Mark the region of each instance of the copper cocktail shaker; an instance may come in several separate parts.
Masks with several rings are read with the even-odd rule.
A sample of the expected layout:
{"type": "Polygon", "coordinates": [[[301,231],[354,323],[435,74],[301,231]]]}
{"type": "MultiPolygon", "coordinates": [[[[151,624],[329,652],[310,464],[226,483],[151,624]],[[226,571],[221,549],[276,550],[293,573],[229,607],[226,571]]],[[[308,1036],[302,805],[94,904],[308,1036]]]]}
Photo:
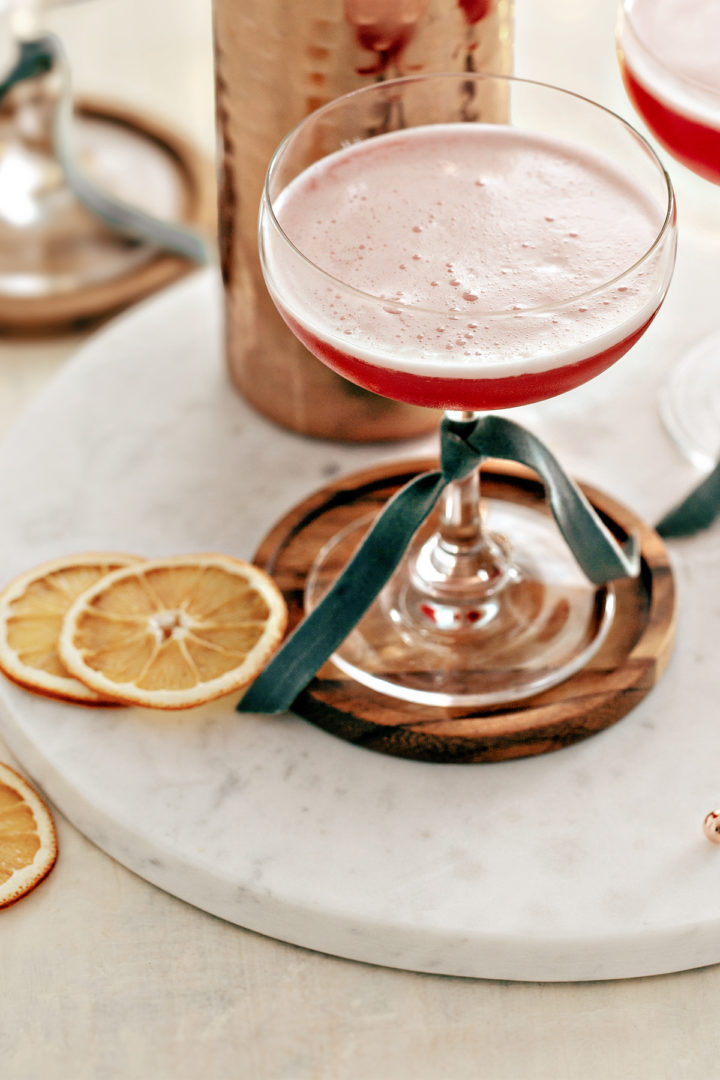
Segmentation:
{"type": "MultiPolygon", "coordinates": [[[[216,82],[220,153],[219,232],[225,296],[226,350],[231,380],[250,403],[274,422],[308,435],[351,441],[395,439],[418,435],[437,427],[437,415],[432,411],[387,400],[351,385],[309,354],[284,325],[265,289],[257,251],[257,216],[264,178],[271,155],[285,134],[309,112],[344,93],[377,80],[428,71],[509,72],[512,62],[512,0],[304,0],[303,4],[273,0],[214,0],[216,82]]],[[[463,104],[464,118],[499,118],[506,103],[478,91],[463,104]]]]}

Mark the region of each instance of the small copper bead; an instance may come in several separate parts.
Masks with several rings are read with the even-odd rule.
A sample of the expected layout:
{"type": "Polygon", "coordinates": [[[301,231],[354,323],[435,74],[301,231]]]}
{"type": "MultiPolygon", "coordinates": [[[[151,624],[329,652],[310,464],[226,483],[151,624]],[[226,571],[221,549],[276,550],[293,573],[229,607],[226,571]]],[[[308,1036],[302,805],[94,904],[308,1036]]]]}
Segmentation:
{"type": "Polygon", "coordinates": [[[716,844],[720,844],[720,810],[712,810],[706,816],[703,823],[703,832],[707,839],[716,844]]]}

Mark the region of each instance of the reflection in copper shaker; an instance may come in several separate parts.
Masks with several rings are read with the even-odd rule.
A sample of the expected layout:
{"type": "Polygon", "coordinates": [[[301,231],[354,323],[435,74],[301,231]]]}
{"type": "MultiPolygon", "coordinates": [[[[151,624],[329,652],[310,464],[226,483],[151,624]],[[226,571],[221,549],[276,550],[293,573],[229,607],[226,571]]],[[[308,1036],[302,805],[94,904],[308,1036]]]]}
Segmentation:
{"type": "MultiPolygon", "coordinates": [[[[351,385],[308,353],[285,326],[266,292],[257,251],[257,216],[265,173],[274,149],[286,133],[309,112],[348,91],[386,78],[430,71],[483,71],[506,74],[512,65],[512,0],[307,0],[302,5],[270,0],[214,0],[216,86],[220,163],[219,219],[220,253],[225,295],[226,353],[231,380],[246,399],[269,419],[304,434],[347,441],[363,441],[408,438],[435,429],[438,418],[436,412],[387,400],[351,385]]],[[[496,118],[506,104],[490,94],[483,98],[477,87],[467,84],[458,119],[496,118]]]]}

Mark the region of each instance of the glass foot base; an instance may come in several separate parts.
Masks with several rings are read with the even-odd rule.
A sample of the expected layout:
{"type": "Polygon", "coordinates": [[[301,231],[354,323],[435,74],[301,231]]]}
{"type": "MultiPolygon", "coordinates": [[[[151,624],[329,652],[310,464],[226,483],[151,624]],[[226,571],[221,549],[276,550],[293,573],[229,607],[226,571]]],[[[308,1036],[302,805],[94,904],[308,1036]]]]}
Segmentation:
{"type": "Polygon", "coordinates": [[[667,429],[687,458],[700,469],[706,470],[712,467],[720,456],[720,333],[716,333],[702,340],[673,367],[661,390],[660,399],[660,413],[667,429]]]}
{"type": "MultiPolygon", "coordinates": [[[[498,499],[483,499],[486,527],[512,555],[502,586],[479,604],[441,601],[420,592],[408,572],[408,563],[418,556],[433,528],[432,520],[420,531],[403,562],[374,604],[333,656],[334,663],[349,676],[377,692],[411,702],[438,707],[490,705],[524,699],[560,683],[582,668],[599,649],[611,625],[615,604],[613,587],[592,585],[582,574],[551,517],[524,505],[498,499]]],[[[319,553],[308,578],[305,599],[308,611],[318,603],[371,524],[365,517],[331,539],[319,553]]]]}
{"type": "Polygon", "coordinates": [[[125,237],[107,227],[75,200],[71,192],[63,192],[52,221],[25,228],[20,232],[0,221],[0,295],[4,300],[10,298],[41,300],[106,284],[132,273],[156,256],[156,250],[145,244],[125,237]]]}
{"type": "MultiPolygon", "coordinates": [[[[26,145],[17,137],[17,115],[9,108],[0,117],[0,303],[11,307],[13,300],[40,305],[100,287],[112,289],[157,260],[159,251],[152,244],[125,236],[83,206],[68,187],[63,172],[47,146],[40,151],[26,145]]],[[[77,112],[73,124],[73,147],[77,166],[101,189],[144,212],[165,220],[183,220],[186,202],[185,177],[176,160],[150,128],[137,127],[125,113],[90,107],[77,112]]]]}

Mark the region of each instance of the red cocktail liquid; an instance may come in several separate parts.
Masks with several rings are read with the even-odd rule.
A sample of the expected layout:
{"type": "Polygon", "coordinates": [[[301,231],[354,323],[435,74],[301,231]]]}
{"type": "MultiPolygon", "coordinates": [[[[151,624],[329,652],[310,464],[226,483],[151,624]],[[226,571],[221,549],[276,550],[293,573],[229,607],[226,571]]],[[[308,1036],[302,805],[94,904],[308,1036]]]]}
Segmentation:
{"type": "Polygon", "coordinates": [[[660,142],[677,160],[699,175],[716,184],[720,184],[720,132],[718,128],[691,118],[672,108],[653,94],[635,78],[625,62],[621,62],[621,69],[625,87],[634,106],[660,142]]]}
{"type": "Polygon", "coordinates": [[[380,367],[343,352],[313,335],[280,307],[280,312],[290,328],[310,351],[336,372],[357,385],[390,399],[438,409],[485,411],[509,408],[540,401],[571,390],[600,374],[625,354],[644,333],[657,311],[638,329],[611,347],[581,361],[543,371],[505,377],[461,379],[422,375],[380,367]]]}
{"type": "Polygon", "coordinates": [[[455,123],[405,129],[347,146],[319,161],[295,178],[278,196],[276,211],[285,239],[265,216],[261,239],[268,287],[287,324],[312,353],[351,382],[385,397],[431,408],[462,410],[503,409],[544,399],[569,391],[604,371],[629,349],[650,324],[665,293],[651,257],[644,261],[662,224],[662,214],[639,185],[606,156],[561,139],[500,125],[455,123]]]}

